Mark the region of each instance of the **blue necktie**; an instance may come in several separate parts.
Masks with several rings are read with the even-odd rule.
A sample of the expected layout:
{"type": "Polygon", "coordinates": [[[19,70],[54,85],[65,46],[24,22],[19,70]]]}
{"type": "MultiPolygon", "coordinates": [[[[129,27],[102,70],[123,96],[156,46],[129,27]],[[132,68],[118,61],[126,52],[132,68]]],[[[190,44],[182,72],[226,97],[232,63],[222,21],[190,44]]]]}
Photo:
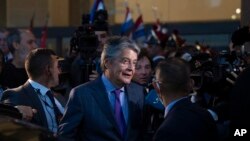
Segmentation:
{"type": "Polygon", "coordinates": [[[50,90],[46,92],[46,94],[49,98],[51,101],[53,105],[54,112],[56,117],[57,124],[58,124],[62,116],[62,115],[59,109],[55,103],[54,97],[51,91],[50,90]]]}
{"type": "Polygon", "coordinates": [[[121,91],[122,90],[118,89],[114,91],[115,97],[115,106],[114,108],[115,118],[119,128],[120,132],[123,138],[124,136],[125,138],[126,132],[126,125],[122,109],[120,99],[120,95],[121,91]]]}

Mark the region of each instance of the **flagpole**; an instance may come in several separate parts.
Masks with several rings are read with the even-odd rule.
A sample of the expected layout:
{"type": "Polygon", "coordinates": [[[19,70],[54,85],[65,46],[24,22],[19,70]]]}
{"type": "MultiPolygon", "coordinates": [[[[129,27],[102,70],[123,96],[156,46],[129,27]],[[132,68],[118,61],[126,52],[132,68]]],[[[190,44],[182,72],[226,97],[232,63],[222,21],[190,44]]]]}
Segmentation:
{"type": "Polygon", "coordinates": [[[32,32],[33,31],[34,23],[35,14],[36,12],[34,8],[32,16],[30,20],[29,30],[32,32]]]}

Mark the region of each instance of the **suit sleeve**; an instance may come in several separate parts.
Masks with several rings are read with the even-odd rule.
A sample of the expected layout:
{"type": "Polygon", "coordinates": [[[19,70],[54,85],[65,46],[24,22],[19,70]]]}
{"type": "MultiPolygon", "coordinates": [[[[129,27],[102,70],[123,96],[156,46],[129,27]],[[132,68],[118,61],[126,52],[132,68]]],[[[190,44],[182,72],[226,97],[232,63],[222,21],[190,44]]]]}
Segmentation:
{"type": "Polygon", "coordinates": [[[18,99],[19,99],[17,94],[15,94],[12,90],[8,90],[4,92],[1,100],[2,103],[7,105],[14,106],[18,105],[18,99]]]}
{"type": "Polygon", "coordinates": [[[67,104],[65,110],[65,112],[59,126],[58,133],[59,138],[63,138],[63,140],[75,140],[77,131],[78,126],[79,127],[82,120],[84,116],[83,104],[83,100],[82,95],[83,95],[82,91],[81,91],[77,89],[72,89],[70,93],[70,96],[67,104]]]}

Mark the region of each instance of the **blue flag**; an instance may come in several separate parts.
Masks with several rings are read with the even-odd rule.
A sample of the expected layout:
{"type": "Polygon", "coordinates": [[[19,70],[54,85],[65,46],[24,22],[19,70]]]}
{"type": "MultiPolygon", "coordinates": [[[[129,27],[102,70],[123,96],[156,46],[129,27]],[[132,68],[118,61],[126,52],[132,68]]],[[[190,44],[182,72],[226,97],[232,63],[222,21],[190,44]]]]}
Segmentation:
{"type": "Polygon", "coordinates": [[[91,9],[90,16],[90,23],[93,23],[94,21],[94,19],[96,11],[101,10],[105,10],[105,8],[103,0],[95,0],[93,5],[91,9]]]}
{"type": "Polygon", "coordinates": [[[126,10],[126,14],[124,22],[121,29],[121,35],[125,35],[129,36],[132,32],[133,27],[134,23],[133,22],[132,15],[131,15],[129,7],[127,5],[126,10]]]}

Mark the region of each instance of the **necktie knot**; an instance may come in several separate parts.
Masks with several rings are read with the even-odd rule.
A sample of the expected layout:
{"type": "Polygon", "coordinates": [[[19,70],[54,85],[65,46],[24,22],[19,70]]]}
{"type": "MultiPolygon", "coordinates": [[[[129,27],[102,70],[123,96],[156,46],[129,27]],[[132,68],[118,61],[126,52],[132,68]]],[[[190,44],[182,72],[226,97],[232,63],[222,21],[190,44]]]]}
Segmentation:
{"type": "Polygon", "coordinates": [[[115,98],[118,99],[119,99],[121,91],[120,89],[116,89],[115,91],[114,89],[115,98]]]}
{"type": "Polygon", "coordinates": [[[53,101],[52,98],[53,100],[53,95],[51,91],[49,89],[46,93],[46,95],[51,99],[49,100],[53,101]]]}

